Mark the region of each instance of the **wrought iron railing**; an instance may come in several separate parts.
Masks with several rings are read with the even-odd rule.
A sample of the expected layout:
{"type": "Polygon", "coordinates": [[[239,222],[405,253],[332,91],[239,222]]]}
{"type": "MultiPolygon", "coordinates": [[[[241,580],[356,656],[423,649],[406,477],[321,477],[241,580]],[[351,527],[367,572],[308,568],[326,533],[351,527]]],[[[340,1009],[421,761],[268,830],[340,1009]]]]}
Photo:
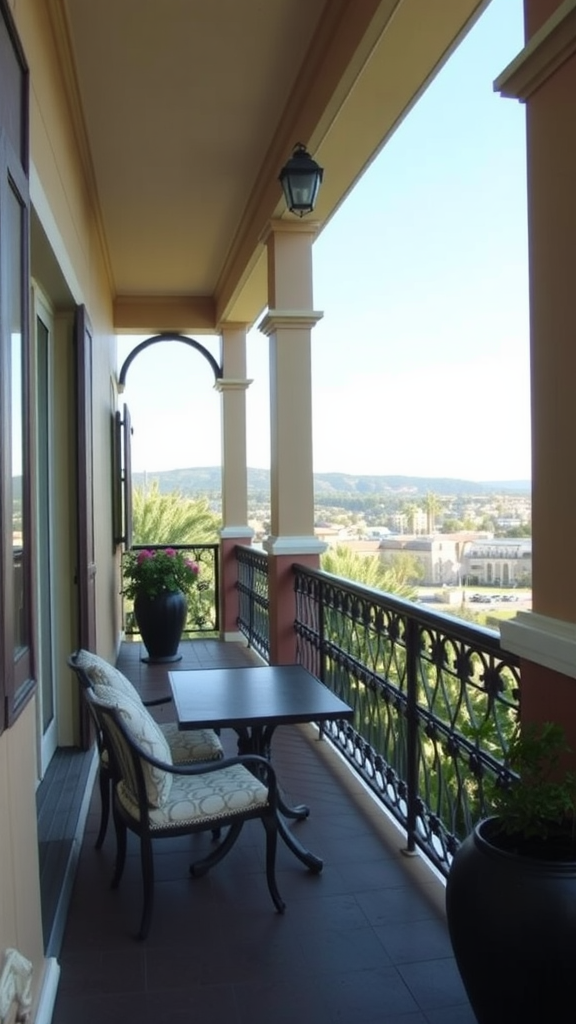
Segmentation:
{"type": "MultiPolygon", "coordinates": [[[[150,544],[148,545],[134,545],[130,550],[135,551],[146,549],[151,550],[168,547],[184,553],[199,564],[200,568],[197,584],[188,596],[188,613],[183,635],[218,632],[220,627],[220,605],[219,590],[220,584],[219,561],[219,544],[166,545],[150,544]]],[[[123,619],[125,636],[138,635],[138,628],[135,620],[132,601],[124,597],[123,602],[123,619]]]]}
{"type": "Polygon", "coordinates": [[[335,722],[326,726],[327,734],[407,833],[407,851],[420,847],[442,873],[446,875],[457,846],[481,816],[488,812],[483,783],[487,776],[507,778],[503,762],[519,708],[520,671],[518,658],[501,650],[498,633],[428,610],[405,600],[363,587],[319,571],[294,565],[298,660],[355,709],[353,723],[335,722]]]}
{"type": "Polygon", "coordinates": [[[268,661],[270,653],[268,583],[268,559],[267,554],[249,546],[236,546],[236,552],[238,571],[239,612],[237,622],[239,630],[248,639],[248,644],[268,661]]]}

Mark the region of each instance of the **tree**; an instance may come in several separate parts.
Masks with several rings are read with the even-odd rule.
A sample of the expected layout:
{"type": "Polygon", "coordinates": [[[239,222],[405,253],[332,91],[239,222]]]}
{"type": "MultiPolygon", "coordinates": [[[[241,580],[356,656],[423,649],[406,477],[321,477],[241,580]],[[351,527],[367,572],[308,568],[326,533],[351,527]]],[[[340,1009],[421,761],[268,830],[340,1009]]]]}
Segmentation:
{"type": "Polygon", "coordinates": [[[210,509],[207,498],[192,499],[186,498],[178,491],[160,493],[158,482],[154,481],[150,487],[134,487],[132,496],[133,506],[133,545],[151,545],[216,543],[221,519],[210,509]]]}
{"type": "Polygon", "coordinates": [[[408,502],[403,505],[401,514],[406,518],[409,532],[414,534],[419,531],[416,530],[416,524],[417,518],[421,512],[420,506],[412,502],[408,502]]]}
{"type": "Polygon", "coordinates": [[[409,600],[415,600],[416,590],[414,586],[414,564],[416,560],[407,555],[394,560],[394,562],[382,562],[377,556],[361,555],[341,544],[321,555],[321,567],[324,571],[373,589],[395,594],[409,600]]]}
{"type": "Polygon", "coordinates": [[[427,516],[427,529],[429,534],[434,534],[437,514],[442,510],[442,503],[438,495],[428,491],[425,498],[425,505],[427,516]]]}

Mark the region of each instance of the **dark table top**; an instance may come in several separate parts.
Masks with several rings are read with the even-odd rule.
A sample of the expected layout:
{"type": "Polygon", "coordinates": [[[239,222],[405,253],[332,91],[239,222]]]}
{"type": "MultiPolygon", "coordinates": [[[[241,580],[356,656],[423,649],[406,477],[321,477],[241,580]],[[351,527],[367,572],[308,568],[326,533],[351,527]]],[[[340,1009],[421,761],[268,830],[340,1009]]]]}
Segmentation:
{"type": "Polygon", "coordinates": [[[352,719],[353,709],[336,696],[303,667],[298,665],[283,665],[210,670],[172,671],[169,675],[180,729],[208,727],[240,727],[272,725],[336,719],[352,719]]]}

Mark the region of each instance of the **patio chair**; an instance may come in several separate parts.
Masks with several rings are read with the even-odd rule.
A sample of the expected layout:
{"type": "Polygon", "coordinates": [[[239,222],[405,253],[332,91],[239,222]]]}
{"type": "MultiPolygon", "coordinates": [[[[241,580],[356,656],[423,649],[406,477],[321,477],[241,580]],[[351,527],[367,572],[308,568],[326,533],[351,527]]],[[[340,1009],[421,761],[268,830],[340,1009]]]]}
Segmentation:
{"type": "Polygon", "coordinates": [[[274,770],[267,760],[255,755],[245,755],[197,765],[177,765],[171,762],[169,747],[156,722],[144,707],[138,707],[123,695],[110,693],[108,699],[100,700],[90,687],[85,693],[109,753],[113,785],[113,815],[117,838],[117,858],[111,887],[118,887],[124,870],[128,829],[139,836],[143,891],[143,907],[137,937],[145,940],[151,923],[154,887],[153,840],[229,827],[224,836],[207,856],[191,865],[190,872],[195,878],[204,875],[228,853],[236,841],[246,820],[260,818],[266,833],[266,874],[269,891],[277,911],[283,913],[285,905],[278,891],[275,874],[278,821],[277,788],[274,770]]]}
{"type": "MultiPolygon", "coordinates": [[[[82,693],[93,687],[96,696],[117,692],[123,694],[140,705],[147,707],[158,706],[169,702],[172,697],[161,697],[153,700],[143,701],[132,683],[117,669],[105,660],[89,651],[80,649],[68,657],[68,665],[75,673],[81,685],[82,693]]],[[[214,730],[206,729],[179,731],[176,721],[159,724],[170,748],[171,758],[175,764],[187,764],[221,759],[223,755],[222,745],[214,730]]],[[[100,849],[104,842],[109,818],[111,785],[112,781],[109,756],[98,723],[91,714],[95,727],[99,758],[99,785],[101,801],[101,818],[95,848],[100,849]]],[[[88,704],[89,712],[92,705],[88,704]]]]}

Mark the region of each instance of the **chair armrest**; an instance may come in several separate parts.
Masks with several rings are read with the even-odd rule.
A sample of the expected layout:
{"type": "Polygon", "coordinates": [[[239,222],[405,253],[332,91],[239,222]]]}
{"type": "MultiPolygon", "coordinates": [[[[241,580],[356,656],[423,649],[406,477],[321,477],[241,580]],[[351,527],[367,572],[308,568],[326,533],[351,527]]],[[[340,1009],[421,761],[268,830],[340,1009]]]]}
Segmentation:
{"type": "Polygon", "coordinates": [[[141,697],[143,703],[145,707],[153,707],[172,702],[173,698],[171,694],[169,695],[163,696],[156,698],[145,700],[141,697]]]}
{"type": "Polygon", "coordinates": [[[255,767],[260,770],[264,768],[269,775],[276,777],[276,773],[269,760],[259,755],[253,754],[236,755],[232,757],[196,763],[172,764],[161,761],[141,748],[131,737],[129,741],[131,746],[141,759],[155,767],[174,775],[185,776],[203,775],[237,765],[243,765],[247,768],[255,767]]]}

